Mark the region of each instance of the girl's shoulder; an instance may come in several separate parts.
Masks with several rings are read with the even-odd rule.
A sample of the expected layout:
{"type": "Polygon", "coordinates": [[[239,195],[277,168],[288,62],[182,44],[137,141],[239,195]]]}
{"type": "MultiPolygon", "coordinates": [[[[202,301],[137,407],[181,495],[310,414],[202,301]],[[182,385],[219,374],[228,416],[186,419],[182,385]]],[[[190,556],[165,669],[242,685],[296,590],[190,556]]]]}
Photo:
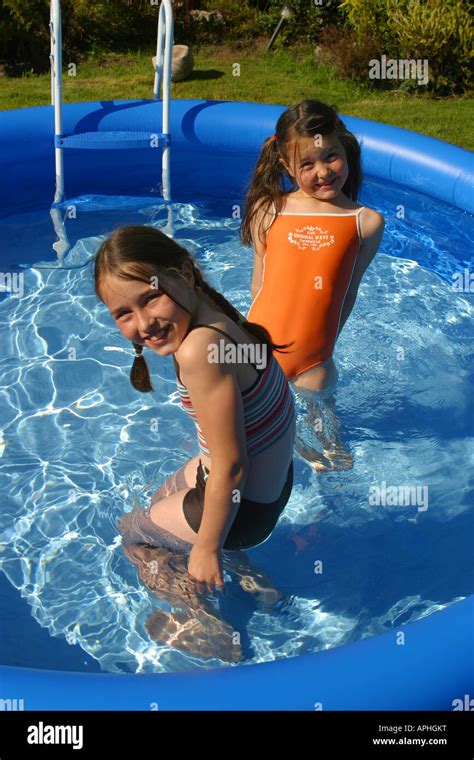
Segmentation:
{"type": "Polygon", "coordinates": [[[382,232],[385,224],[384,217],[374,209],[370,207],[360,206],[359,220],[362,240],[379,232],[382,232]]]}
{"type": "Polygon", "coordinates": [[[205,382],[209,375],[212,375],[213,366],[209,361],[209,347],[216,339],[216,334],[210,330],[198,329],[197,328],[190,331],[184,339],[178,349],[173,356],[175,364],[178,370],[178,380],[187,387],[191,381],[194,384],[196,378],[205,382]]]}
{"type": "Polygon", "coordinates": [[[175,357],[179,364],[181,379],[183,375],[206,376],[211,380],[213,376],[220,371],[212,357],[220,356],[220,341],[239,343],[251,342],[237,325],[229,320],[223,319],[219,316],[201,322],[191,329],[176,352],[175,357]]]}

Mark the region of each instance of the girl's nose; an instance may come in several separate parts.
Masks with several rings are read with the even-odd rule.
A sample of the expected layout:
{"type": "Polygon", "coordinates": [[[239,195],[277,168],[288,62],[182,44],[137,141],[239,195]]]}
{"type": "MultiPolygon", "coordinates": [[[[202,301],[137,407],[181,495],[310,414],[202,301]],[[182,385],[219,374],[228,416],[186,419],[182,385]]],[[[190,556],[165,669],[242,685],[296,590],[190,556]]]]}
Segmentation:
{"type": "Polygon", "coordinates": [[[321,164],[315,164],[311,169],[311,170],[306,176],[307,181],[314,182],[315,180],[319,180],[319,178],[322,174],[324,177],[325,170],[321,164]]]}
{"type": "Polygon", "coordinates": [[[317,172],[316,176],[318,180],[318,182],[324,182],[332,177],[332,173],[330,169],[327,167],[323,168],[325,169],[321,169],[317,172]]]}
{"type": "Polygon", "coordinates": [[[140,310],[137,315],[137,324],[139,332],[148,335],[151,331],[150,329],[155,320],[153,316],[149,314],[144,310],[140,310]]]}
{"type": "Polygon", "coordinates": [[[329,166],[325,164],[316,164],[315,169],[315,174],[320,180],[324,180],[330,177],[331,173],[331,170],[329,166]]]}

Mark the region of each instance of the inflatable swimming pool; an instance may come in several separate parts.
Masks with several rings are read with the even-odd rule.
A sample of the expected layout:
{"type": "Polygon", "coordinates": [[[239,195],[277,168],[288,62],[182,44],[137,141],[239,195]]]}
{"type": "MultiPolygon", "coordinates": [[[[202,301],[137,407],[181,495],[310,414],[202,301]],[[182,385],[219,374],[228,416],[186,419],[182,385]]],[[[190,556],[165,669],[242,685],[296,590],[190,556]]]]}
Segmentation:
{"type": "MultiPolygon", "coordinates": [[[[140,674],[86,674],[0,665],[0,700],[23,699],[25,710],[141,710],[158,709],[435,710],[452,710],[474,691],[474,659],[473,644],[474,596],[470,596],[422,619],[354,643],[314,653],[259,664],[189,673],[140,674]],[[401,630],[405,636],[403,645],[396,639],[401,630]]],[[[171,161],[171,187],[174,200],[181,202],[203,198],[226,199],[227,206],[241,203],[245,183],[262,139],[272,132],[282,107],[242,103],[178,100],[171,105],[172,156],[171,161]]],[[[342,117],[362,142],[364,174],[403,188],[421,192],[468,212],[474,212],[474,173],[471,154],[453,146],[403,130],[350,117],[342,117]]],[[[5,180],[0,187],[0,218],[46,207],[54,197],[53,112],[49,106],[0,113],[0,164],[5,180]]],[[[66,198],[89,194],[144,196],[152,186],[159,195],[160,163],[150,160],[150,151],[71,151],[66,159],[66,198]]],[[[87,131],[154,130],[161,121],[161,104],[153,101],[118,101],[71,104],[64,107],[64,132],[87,131]]],[[[7,268],[11,263],[0,254],[0,267],[7,268]]]]}

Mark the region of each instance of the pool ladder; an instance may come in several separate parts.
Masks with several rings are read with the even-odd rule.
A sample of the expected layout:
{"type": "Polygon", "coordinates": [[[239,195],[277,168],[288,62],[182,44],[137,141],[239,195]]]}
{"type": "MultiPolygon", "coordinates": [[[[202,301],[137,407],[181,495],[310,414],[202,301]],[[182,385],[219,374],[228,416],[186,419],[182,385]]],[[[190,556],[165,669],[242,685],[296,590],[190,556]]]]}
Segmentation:
{"type": "Polygon", "coordinates": [[[54,136],[56,191],[51,210],[51,214],[56,233],[60,239],[53,246],[61,263],[65,254],[70,248],[60,207],[64,200],[64,149],[81,149],[116,150],[125,149],[162,148],[162,166],[161,199],[168,203],[168,223],[163,230],[169,234],[173,233],[170,187],[170,147],[171,137],[169,128],[171,67],[174,32],[172,0],[162,0],[159,9],[155,73],[153,95],[153,100],[160,100],[160,89],[162,93],[162,123],[160,132],[116,131],[81,132],[70,134],[63,134],[62,93],[62,38],[61,5],[60,0],[50,0],[50,30],[51,102],[54,108],[54,136]]]}

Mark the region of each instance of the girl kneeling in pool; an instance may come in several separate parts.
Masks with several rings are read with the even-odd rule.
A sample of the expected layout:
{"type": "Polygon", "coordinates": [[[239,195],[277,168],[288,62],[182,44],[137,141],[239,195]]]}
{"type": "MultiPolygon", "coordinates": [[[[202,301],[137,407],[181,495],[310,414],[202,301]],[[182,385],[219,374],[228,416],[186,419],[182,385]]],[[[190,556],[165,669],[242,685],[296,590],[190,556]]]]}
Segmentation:
{"type": "Polygon", "coordinates": [[[117,228],[100,247],[95,258],[95,284],[97,294],[109,309],[121,333],[135,345],[135,359],[131,373],[131,383],[141,393],[153,390],[143,352],[145,348],[161,356],[172,356],[176,368],[178,392],[182,406],[196,424],[200,454],[187,462],[156,491],[147,510],[134,510],[123,517],[119,526],[126,545],[146,544],[190,548],[188,572],[200,591],[223,589],[221,550],[242,549],[262,543],[271,533],[290,496],[293,476],[292,458],[295,435],[295,414],[291,392],[281,367],[273,357],[275,346],[264,328],[246,321],[224,297],[207,284],[188,251],[157,229],[147,225],[117,228]]]}

